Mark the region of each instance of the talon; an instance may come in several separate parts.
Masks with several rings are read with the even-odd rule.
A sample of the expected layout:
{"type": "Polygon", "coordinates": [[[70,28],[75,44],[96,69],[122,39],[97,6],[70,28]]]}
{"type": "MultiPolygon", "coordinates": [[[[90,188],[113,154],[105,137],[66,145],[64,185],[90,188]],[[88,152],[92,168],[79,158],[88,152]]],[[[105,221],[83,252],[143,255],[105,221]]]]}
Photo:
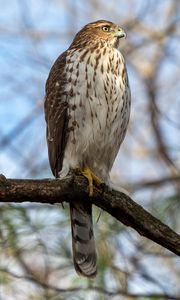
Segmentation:
{"type": "Polygon", "coordinates": [[[91,174],[94,181],[97,185],[100,185],[104,182],[102,180],[91,171],[91,174]]]}
{"type": "Polygon", "coordinates": [[[82,170],[81,169],[81,173],[88,179],[89,185],[89,196],[92,197],[93,195],[93,181],[98,185],[102,184],[103,183],[101,179],[92,172],[90,168],[86,167],[82,170]]]}

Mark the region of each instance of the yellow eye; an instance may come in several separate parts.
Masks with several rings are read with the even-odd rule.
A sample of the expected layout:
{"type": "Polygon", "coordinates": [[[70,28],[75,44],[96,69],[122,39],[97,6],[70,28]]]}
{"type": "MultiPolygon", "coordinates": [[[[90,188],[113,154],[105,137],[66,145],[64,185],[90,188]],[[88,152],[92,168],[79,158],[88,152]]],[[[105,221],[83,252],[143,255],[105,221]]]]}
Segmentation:
{"type": "Polygon", "coordinates": [[[104,32],[109,32],[110,31],[110,27],[108,26],[103,26],[102,29],[104,32]]]}

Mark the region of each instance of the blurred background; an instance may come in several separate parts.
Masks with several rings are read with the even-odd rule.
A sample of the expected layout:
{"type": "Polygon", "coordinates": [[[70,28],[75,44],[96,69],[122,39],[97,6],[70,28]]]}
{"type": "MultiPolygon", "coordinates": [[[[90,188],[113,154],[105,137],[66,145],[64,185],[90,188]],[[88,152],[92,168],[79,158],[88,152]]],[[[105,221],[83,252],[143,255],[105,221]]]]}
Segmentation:
{"type": "MultiPolygon", "coordinates": [[[[130,191],[132,198],[175,231],[180,233],[180,198],[178,188],[178,167],[180,160],[180,101],[180,0],[143,1],[139,0],[104,1],[98,0],[50,0],[0,0],[0,168],[0,172],[9,178],[43,178],[52,177],[48,163],[43,106],[44,86],[51,66],[59,54],[68,48],[76,32],[82,28],[86,23],[100,19],[106,19],[121,25],[127,33],[127,39],[121,42],[121,51],[126,59],[132,93],[132,108],[129,129],[111,172],[112,179],[118,184],[130,191]]],[[[141,237],[132,229],[125,227],[103,211],[98,222],[99,209],[94,208],[94,227],[98,256],[98,274],[95,280],[88,280],[77,276],[73,267],[71,251],[71,237],[68,205],[57,205],[53,206],[27,203],[21,204],[0,204],[0,300],[19,300],[104,299],[154,299],[180,299],[180,262],[175,255],[145,238],[141,237]]]]}

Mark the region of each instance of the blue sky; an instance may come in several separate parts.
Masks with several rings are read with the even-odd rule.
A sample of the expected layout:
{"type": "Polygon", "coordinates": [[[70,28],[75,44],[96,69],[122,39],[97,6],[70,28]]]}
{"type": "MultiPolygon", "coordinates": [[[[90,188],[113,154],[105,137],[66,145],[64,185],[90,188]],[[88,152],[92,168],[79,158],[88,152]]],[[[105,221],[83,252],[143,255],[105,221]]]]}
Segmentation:
{"type": "MultiPolygon", "coordinates": [[[[35,108],[38,102],[43,100],[45,83],[50,67],[59,54],[68,47],[76,31],[89,21],[103,18],[112,19],[112,11],[114,21],[121,21],[123,25],[130,13],[134,13],[134,15],[140,15],[144,10],[146,13],[146,4],[142,1],[132,1],[130,6],[128,2],[122,0],[123,9],[122,11],[117,1],[112,1],[103,6],[103,11],[101,8],[104,2],[99,0],[96,10],[92,10],[92,4],[81,1],[48,1],[42,0],[20,1],[14,0],[12,1],[1,1],[3,8],[0,13],[1,32],[0,33],[0,78],[1,82],[0,91],[1,96],[0,103],[0,133],[3,137],[10,133],[18,123],[29,115],[35,108]],[[37,31],[39,35],[38,34],[37,39],[34,35],[37,31]],[[117,12],[113,9],[117,6],[117,12]]],[[[167,118],[163,119],[162,123],[164,130],[165,139],[171,143],[175,159],[177,159],[177,140],[179,132],[175,125],[174,128],[171,121],[178,123],[178,102],[173,100],[173,107],[171,107],[172,93],[167,83],[172,80],[171,75],[174,71],[178,74],[177,58],[174,62],[169,56],[163,65],[159,77],[159,85],[164,84],[165,90],[164,95],[162,88],[158,95],[159,95],[158,103],[163,114],[168,113],[167,118]]],[[[144,178],[144,171],[145,166],[150,170],[145,176],[156,176],[153,172],[152,161],[148,159],[144,159],[142,164],[142,155],[135,155],[135,160],[131,154],[131,161],[128,160],[126,149],[131,143],[138,151],[138,142],[129,130],[119,157],[117,157],[115,169],[127,179],[133,179],[144,178]],[[127,171],[124,167],[124,160],[128,166],[127,171]]],[[[28,154],[29,148],[33,151],[33,145],[30,140],[34,139],[38,128],[39,135],[37,141],[45,154],[41,155],[39,159],[43,158],[47,160],[47,153],[45,139],[45,126],[42,107],[40,116],[37,121],[32,123],[25,132],[30,137],[29,143],[27,138],[23,141],[23,135],[17,139],[13,145],[20,150],[22,149],[18,143],[24,143],[23,152],[28,154]]],[[[137,122],[137,111],[146,111],[146,96],[141,80],[128,62],[128,69],[132,92],[132,110],[131,119],[133,128],[133,121],[137,122]]],[[[156,11],[151,8],[147,14],[144,13],[144,23],[151,28],[159,29],[166,25],[163,18],[160,18],[161,11],[166,9],[167,1],[160,1],[156,11]]],[[[6,168],[7,162],[4,165],[3,161],[14,161],[13,151],[8,149],[1,150],[0,165],[2,172],[10,176],[18,176],[18,172],[23,173],[21,168],[17,167],[17,172],[13,172],[11,166],[6,168]]],[[[145,138],[144,128],[147,128],[147,135],[149,135],[148,116],[145,114],[143,118],[139,114],[140,122],[137,128],[140,138],[145,138]]],[[[169,50],[177,57],[180,50],[175,37],[168,46],[169,50]]],[[[133,32],[128,31],[129,40],[137,44],[142,40],[142,36],[133,32]]],[[[179,87],[176,82],[172,83],[174,89],[173,97],[179,97],[178,89],[179,87]]],[[[144,50],[144,59],[150,58],[152,52],[147,46],[144,50]]],[[[152,148],[154,143],[152,138],[145,143],[152,148]]],[[[139,54],[134,59],[140,59],[139,54]]],[[[156,1],[151,1],[152,5],[156,1]]]]}
{"type": "MultiPolygon", "coordinates": [[[[124,0],[120,1],[97,1],[97,7],[93,9],[93,1],[73,0],[60,1],[56,0],[30,0],[24,1],[12,0],[0,1],[0,6],[4,9],[0,9],[0,172],[8,177],[25,178],[37,178],[52,177],[48,162],[43,109],[44,86],[50,67],[59,54],[68,47],[74,35],[82,26],[90,21],[98,19],[108,19],[125,26],[127,33],[127,40],[123,43],[124,54],[129,49],[133,51],[126,57],[132,93],[132,106],[131,121],[127,135],[115,163],[113,171],[114,179],[121,184],[132,184],[138,181],[158,179],[171,173],[156,155],[156,142],[152,131],[151,122],[148,110],[148,100],[146,87],[141,75],[144,69],[153,63],[153,54],[157,45],[144,46],[148,38],[137,25],[135,30],[127,20],[133,21],[136,16],[141,16],[143,25],[158,32],[168,25],[164,16],[166,11],[168,15],[168,6],[171,0],[149,1],[136,0],[128,1],[124,0]],[[143,46],[138,49],[134,48],[143,41],[143,46]],[[137,73],[136,64],[141,67],[137,73]],[[147,7],[152,4],[151,8],[147,7]]],[[[158,70],[157,89],[157,102],[160,112],[160,123],[164,140],[175,164],[179,164],[179,123],[180,107],[179,103],[180,77],[180,46],[178,34],[169,34],[164,42],[166,44],[163,62],[158,70]]],[[[163,197],[174,193],[174,187],[169,185],[163,189],[157,190],[139,191],[132,196],[140,203],[146,205],[163,197]]],[[[132,285],[134,290],[138,291],[140,285],[137,277],[132,285]]],[[[125,244],[129,244],[126,236],[124,236],[125,244]]],[[[165,274],[169,279],[172,275],[165,274]]],[[[170,17],[169,22],[174,21],[170,17]]],[[[158,277],[158,270],[155,271],[158,277]]]]}

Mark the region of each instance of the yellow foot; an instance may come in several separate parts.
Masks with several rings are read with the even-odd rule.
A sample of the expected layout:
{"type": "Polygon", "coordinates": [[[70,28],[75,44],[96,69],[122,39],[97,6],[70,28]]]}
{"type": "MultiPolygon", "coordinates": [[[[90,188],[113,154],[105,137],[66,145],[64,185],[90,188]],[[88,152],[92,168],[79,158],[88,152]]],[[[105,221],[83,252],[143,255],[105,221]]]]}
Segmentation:
{"type": "Polygon", "coordinates": [[[87,167],[85,167],[82,171],[81,169],[81,173],[88,179],[89,185],[89,196],[92,197],[93,195],[93,181],[98,185],[102,184],[103,183],[101,179],[93,173],[91,169],[87,167]]]}

